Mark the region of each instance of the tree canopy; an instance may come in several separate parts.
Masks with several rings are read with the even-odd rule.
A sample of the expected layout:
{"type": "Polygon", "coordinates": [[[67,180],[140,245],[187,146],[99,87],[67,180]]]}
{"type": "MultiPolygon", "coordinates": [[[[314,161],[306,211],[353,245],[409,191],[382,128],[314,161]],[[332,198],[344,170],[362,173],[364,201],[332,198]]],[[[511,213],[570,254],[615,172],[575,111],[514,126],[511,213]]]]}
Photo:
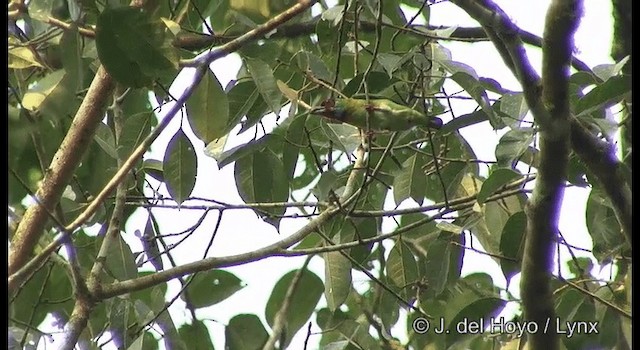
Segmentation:
{"type": "Polygon", "coordinates": [[[542,37],[522,30],[493,0],[450,0],[478,23],[478,27],[442,27],[430,25],[430,10],[438,1],[398,0],[356,0],[331,2],[308,0],[229,0],[121,1],[11,0],[8,8],[9,348],[32,348],[54,336],[42,330],[44,322],[60,329],[59,348],[180,349],[213,349],[210,321],[196,312],[225,302],[245,285],[229,268],[238,265],[258,266],[263,259],[305,257],[304,262],[282,275],[274,286],[264,286],[265,311],[261,315],[239,312],[224,325],[224,343],[227,349],[285,349],[296,334],[305,334],[304,348],[355,349],[513,349],[526,343],[530,349],[631,348],[631,26],[630,0],[613,0],[614,35],[611,55],[615,63],[589,66],[574,56],[574,36],[584,9],[581,0],[551,0],[542,37]],[[293,221],[299,229],[266,246],[229,255],[216,249],[216,237],[225,214],[236,210],[259,218],[276,230],[293,221]],[[490,43],[521,87],[518,91],[504,88],[498,77],[479,75],[474,67],[454,59],[448,42],[490,43]],[[589,193],[584,214],[593,247],[575,247],[557,226],[567,187],[580,187],[589,193]],[[219,169],[232,168],[241,203],[229,203],[214,189],[204,197],[194,194],[202,154],[213,159],[219,169]],[[519,296],[497,286],[490,273],[460,274],[470,249],[491,257],[507,280],[520,275],[519,296]],[[501,135],[492,159],[481,159],[460,130],[484,124],[501,135]],[[242,59],[241,67],[225,87],[209,65],[234,52],[242,59]],[[196,232],[202,251],[177,264],[172,251],[196,232]],[[184,232],[173,232],[159,224],[161,215],[177,220],[188,211],[200,215],[184,232]],[[182,325],[169,312],[179,298],[185,304],[191,319],[182,325]],[[524,47],[533,47],[542,54],[542,69],[536,71],[524,47]],[[124,224],[140,213],[146,218],[138,231],[126,232],[124,224]],[[478,107],[466,114],[456,114],[456,100],[472,101],[478,107]],[[496,319],[510,302],[521,307],[511,319],[496,319]],[[178,95],[168,90],[183,71],[188,79],[178,95]],[[593,276],[594,266],[611,268],[608,280],[593,276]],[[308,269],[310,261],[323,261],[324,276],[308,269]],[[208,215],[215,217],[215,226],[201,230],[208,215]],[[169,136],[167,125],[179,119],[180,127],[169,136]],[[560,248],[569,252],[569,261],[557,261],[560,248]],[[587,249],[594,258],[574,256],[577,249],[587,249]],[[228,145],[239,133],[250,141],[228,145]],[[179,283],[179,292],[168,292],[168,283],[179,283]],[[166,144],[153,143],[161,134],[169,138],[166,144]],[[150,157],[152,146],[163,155],[150,157]],[[453,83],[460,91],[444,89],[453,83]],[[366,278],[364,287],[354,276],[366,278]],[[559,273],[566,265],[572,274],[559,273]]]}

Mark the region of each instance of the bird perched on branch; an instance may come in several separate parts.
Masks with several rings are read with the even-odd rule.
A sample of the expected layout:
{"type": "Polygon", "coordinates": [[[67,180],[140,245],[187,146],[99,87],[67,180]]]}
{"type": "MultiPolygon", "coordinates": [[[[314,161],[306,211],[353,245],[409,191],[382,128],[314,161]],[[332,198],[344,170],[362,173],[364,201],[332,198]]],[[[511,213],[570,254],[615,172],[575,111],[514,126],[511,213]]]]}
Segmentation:
{"type": "Polygon", "coordinates": [[[387,99],[368,99],[345,98],[335,100],[331,99],[324,101],[321,106],[311,110],[312,114],[320,115],[330,119],[349,124],[365,130],[368,128],[373,131],[402,131],[410,129],[414,127],[426,127],[436,129],[442,127],[442,120],[436,117],[426,115],[415,110],[407,106],[401,105],[387,99]]]}

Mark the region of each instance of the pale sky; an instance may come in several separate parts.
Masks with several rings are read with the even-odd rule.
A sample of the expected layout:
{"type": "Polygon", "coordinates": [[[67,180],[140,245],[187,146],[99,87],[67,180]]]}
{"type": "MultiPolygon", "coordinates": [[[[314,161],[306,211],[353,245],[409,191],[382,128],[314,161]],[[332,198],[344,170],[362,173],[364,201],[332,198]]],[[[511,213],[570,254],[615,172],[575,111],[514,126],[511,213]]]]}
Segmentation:
{"type": "MultiPolygon", "coordinates": [[[[262,319],[265,329],[270,330],[264,318],[266,302],[274,285],[286,272],[301,267],[304,258],[270,258],[259,262],[227,269],[243,280],[247,286],[222,303],[196,311],[198,318],[204,320],[212,335],[216,349],[224,349],[224,326],[234,315],[251,312],[262,319]]],[[[279,235],[272,226],[263,222],[251,211],[227,210],[209,256],[224,256],[250,251],[275,242],[292,233],[305,224],[305,220],[282,220],[279,235]]],[[[576,55],[590,66],[613,62],[609,56],[612,31],[610,1],[590,0],[585,2],[585,14],[576,36],[576,55]]],[[[236,191],[232,164],[219,171],[214,159],[203,155],[204,144],[187,131],[198,152],[198,173],[196,186],[192,195],[222,200],[229,203],[243,203],[236,191]]],[[[520,90],[516,80],[506,68],[490,43],[467,44],[442,42],[451,50],[454,60],[470,64],[480,76],[496,79],[507,89],[520,90]]],[[[567,189],[562,210],[560,228],[567,239],[576,246],[591,248],[591,242],[586,232],[584,214],[588,192],[582,189],[567,189]]],[[[495,0],[520,28],[541,35],[548,1],[495,0]]],[[[209,240],[219,213],[211,212],[198,230],[182,244],[171,251],[178,264],[195,261],[203,257],[204,247],[209,240]]],[[[498,139],[506,130],[496,134],[487,123],[460,130],[480,159],[494,159],[494,152],[498,139]]],[[[179,232],[194,224],[201,212],[154,209],[163,234],[179,232]]],[[[431,24],[451,26],[478,26],[463,11],[447,2],[431,5],[431,24]]],[[[490,258],[467,250],[462,275],[482,271],[492,275],[496,284],[501,287],[506,286],[501,270],[490,258]]],[[[223,87],[232,79],[240,66],[238,55],[231,55],[214,62],[212,68],[223,87]]],[[[132,233],[137,229],[143,230],[147,216],[146,211],[140,210],[127,222],[125,238],[134,252],[142,250],[138,240],[132,233]]],[[[166,144],[178,128],[177,120],[158,138],[145,158],[162,159],[166,144]]],[[[190,322],[190,315],[179,298],[170,310],[177,327],[185,321],[190,322]]],[[[476,102],[456,101],[453,108],[457,116],[476,109],[476,102]]],[[[183,72],[170,91],[174,96],[180,94],[190,74],[183,72]]],[[[324,277],[323,259],[316,256],[308,267],[320,277],[324,277]]],[[[304,326],[290,345],[289,349],[301,349],[306,333],[304,326]]],[[[249,141],[254,134],[250,131],[232,139],[227,148],[249,141]]],[[[540,68],[540,50],[528,47],[529,56],[536,69],[540,68]]],[[[353,279],[357,289],[369,283],[363,274],[354,272],[353,279]]],[[[176,281],[169,283],[167,298],[173,297],[180,288],[176,281]]],[[[320,339],[320,335],[311,336],[309,349],[313,349],[320,339]]],[[[517,295],[518,277],[512,279],[510,291],[517,295]]],[[[389,232],[394,226],[385,221],[383,232],[389,232]]],[[[265,117],[265,124],[273,125],[274,117],[265,117]]],[[[392,335],[402,336],[404,325],[392,335]]],[[[402,207],[416,206],[410,199],[402,207]]],[[[323,296],[318,307],[326,305],[323,296]]],[[[510,305],[506,312],[513,312],[514,306],[510,305]]],[[[394,207],[391,195],[387,203],[394,207]]],[[[168,196],[163,185],[160,192],[168,196]]],[[[313,331],[321,330],[314,324],[313,331]]],[[[165,260],[165,269],[169,264],[165,260]]]]}

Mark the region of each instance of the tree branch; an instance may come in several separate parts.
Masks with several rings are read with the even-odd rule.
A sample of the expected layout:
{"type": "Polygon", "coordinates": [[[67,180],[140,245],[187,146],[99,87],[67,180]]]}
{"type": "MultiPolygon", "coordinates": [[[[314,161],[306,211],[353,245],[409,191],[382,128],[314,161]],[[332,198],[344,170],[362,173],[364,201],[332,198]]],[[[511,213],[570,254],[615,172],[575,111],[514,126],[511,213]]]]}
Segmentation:
{"type": "Polygon", "coordinates": [[[361,146],[357,151],[358,157],[348,178],[343,195],[338,199],[338,203],[332,205],[311,221],[292,235],[272,244],[250,252],[224,257],[213,257],[186,264],[135,279],[114,283],[103,288],[96,297],[100,299],[107,299],[121,294],[144,289],[175,278],[196,272],[204,271],[216,268],[234,266],[262,260],[290,247],[314,232],[323,224],[341,212],[341,208],[350,203],[355,199],[358,193],[355,189],[357,177],[364,171],[364,151],[361,146]]]}
{"type": "MultiPolygon", "coordinates": [[[[621,225],[623,233],[627,242],[631,243],[632,227],[632,217],[631,186],[626,167],[616,156],[612,145],[604,142],[589,132],[575,117],[569,116],[571,147],[591,172],[595,175],[596,179],[602,186],[612,203],[614,212],[621,225]]],[[[482,24],[506,64],[520,81],[523,87],[525,97],[533,115],[537,115],[536,120],[543,128],[549,118],[544,106],[540,102],[540,94],[542,93],[541,80],[528,62],[519,36],[521,32],[514,24],[509,21],[507,15],[498,8],[495,17],[492,11],[477,4],[469,4],[469,10],[475,12],[472,16],[482,24]],[[524,86],[540,86],[536,89],[525,89],[524,86]]],[[[455,3],[465,3],[470,2],[465,0],[455,3]]]]}
{"type": "Polygon", "coordinates": [[[8,272],[11,274],[17,271],[25,264],[32,253],[35,245],[45,228],[49,212],[55,208],[64,189],[91,142],[96,129],[103,117],[103,113],[114,86],[112,79],[102,66],[98,69],[86,95],[81,104],[67,133],[53,159],[36,194],[38,204],[30,206],[26,211],[20,223],[17,228],[11,244],[8,272]]]}
{"type": "MultiPolygon", "coordinates": [[[[313,254],[324,252],[341,250],[355,247],[361,244],[375,243],[420,226],[450,213],[472,207],[476,196],[469,196],[467,202],[454,205],[452,200],[449,207],[440,213],[408,225],[390,233],[356,241],[333,246],[297,251],[286,251],[292,246],[317,230],[319,226],[341,212],[340,207],[347,205],[355,199],[354,193],[340,205],[333,205],[292,235],[268,246],[250,252],[224,257],[213,257],[190,263],[139,278],[115,283],[104,287],[95,297],[99,299],[105,299],[143,289],[168,281],[177,277],[201,271],[213,269],[240,265],[258,261],[273,256],[295,256],[313,254]]],[[[494,201],[520,193],[519,190],[508,190],[503,193],[490,196],[485,202],[494,201]]],[[[358,169],[354,166],[352,174],[363,171],[358,169]]]]}
{"type": "MultiPolygon", "coordinates": [[[[543,47],[543,76],[542,81],[529,62],[516,27],[502,10],[490,0],[476,2],[468,0],[454,1],[482,25],[494,42],[497,49],[522,86],[526,101],[536,121],[540,126],[540,161],[538,176],[533,193],[526,207],[527,219],[526,241],[523,255],[521,289],[525,318],[542,326],[556,314],[550,287],[555,240],[558,230],[559,209],[563,198],[569,150],[570,115],[568,89],[569,68],[572,59],[573,35],[577,28],[582,11],[582,3],[578,0],[554,0],[547,13],[543,47]]],[[[558,336],[554,331],[529,334],[530,348],[559,349],[558,336]]]]}

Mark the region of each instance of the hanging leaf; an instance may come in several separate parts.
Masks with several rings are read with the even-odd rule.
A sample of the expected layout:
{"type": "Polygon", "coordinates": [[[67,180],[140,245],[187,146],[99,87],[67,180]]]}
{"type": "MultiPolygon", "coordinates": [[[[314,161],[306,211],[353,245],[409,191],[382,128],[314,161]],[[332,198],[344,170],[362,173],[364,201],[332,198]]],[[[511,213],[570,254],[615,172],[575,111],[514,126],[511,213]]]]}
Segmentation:
{"type": "Polygon", "coordinates": [[[389,254],[386,267],[386,274],[393,282],[397,290],[399,290],[402,297],[408,301],[409,297],[411,297],[411,285],[418,280],[418,272],[415,258],[408,245],[401,240],[398,240],[389,254]]]}
{"type": "MultiPolygon", "coordinates": [[[[324,288],[322,281],[319,277],[309,270],[303,270],[296,289],[289,302],[288,312],[283,316],[286,325],[284,338],[287,342],[281,346],[285,347],[290,342],[293,336],[310,318],[322,295],[324,288]]],[[[280,309],[295,275],[299,271],[295,270],[287,273],[276,283],[268,300],[265,311],[265,317],[269,326],[273,327],[276,314],[280,309]]]]}
{"type": "Polygon", "coordinates": [[[520,173],[508,168],[499,168],[492,172],[485,182],[483,184],[480,191],[477,195],[477,201],[481,204],[485,202],[487,198],[493,194],[502,187],[508,184],[518,178],[522,175],[520,173]]]}
{"type": "Polygon", "coordinates": [[[594,111],[610,107],[612,105],[629,96],[631,91],[631,77],[626,75],[622,76],[616,76],[612,77],[589,92],[576,103],[575,110],[576,116],[580,116],[594,111]]]}
{"type": "Polygon", "coordinates": [[[345,302],[351,289],[352,278],[351,271],[351,263],[348,258],[343,255],[344,253],[337,251],[324,253],[323,255],[325,266],[325,286],[324,293],[329,309],[334,311],[345,302]]]}
{"type": "Polygon", "coordinates": [[[229,121],[229,103],[227,97],[218,80],[211,70],[208,70],[200,83],[187,101],[186,106],[188,120],[196,136],[206,144],[224,135],[229,121]]]}
{"type": "Polygon", "coordinates": [[[8,68],[13,69],[23,69],[31,67],[43,67],[38,58],[34,53],[30,47],[16,46],[19,42],[18,40],[10,36],[8,39],[9,44],[8,57],[8,68]]]}
{"type": "Polygon", "coordinates": [[[507,114],[502,119],[505,125],[507,125],[513,129],[519,128],[522,121],[524,117],[525,117],[529,110],[528,106],[524,98],[524,93],[507,93],[509,94],[504,94],[500,100],[501,101],[499,110],[502,112],[500,115],[507,114]]]}
{"type": "Polygon", "coordinates": [[[119,140],[118,149],[118,153],[122,158],[126,159],[133,151],[147,137],[151,130],[152,124],[154,124],[156,120],[155,115],[151,112],[143,112],[126,117],[119,140]]]}
{"type": "Polygon", "coordinates": [[[137,277],[137,268],[133,254],[128,244],[122,239],[121,235],[118,235],[118,237],[109,247],[109,251],[107,255],[105,264],[108,272],[110,274],[119,281],[124,281],[137,277]]]}
{"type": "Polygon", "coordinates": [[[411,198],[420,205],[422,205],[425,196],[426,178],[423,168],[426,164],[424,157],[414,154],[402,164],[402,166],[394,178],[393,189],[394,199],[397,206],[406,199],[411,198]]]}
{"type": "Polygon", "coordinates": [[[277,114],[278,116],[281,108],[281,102],[282,96],[277,86],[275,77],[274,77],[272,68],[265,62],[259,59],[246,58],[245,62],[256,86],[259,92],[273,113],[277,114]]]}
{"type": "Polygon", "coordinates": [[[499,166],[507,167],[511,167],[513,162],[523,155],[533,141],[535,133],[534,128],[522,128],[510,130],[502,136],[495,150],[496,159],[499,166]]]}
{"type": "MultiPolygon", "coordinates": [[[[289,196],[289,188],[281,160],[276,157],[271,150],[267,148],[261,151],[251,153],[241,158],[236,161],[234,174],[238,191],[242,199],[247,203],[262,203],[283,202],[287,200],[289,196]]],[[[255,209],[256,213],[278,230],[280,220],[285,211],[284,206],[264,209],[255,209]]]]}
{"type": "Polygon", "coordinates": [[[522,258],[522,250],[524,246],[524,241],[526,226],[526,215],[524,211],[520,211],[510,216],[503,228],[500,240],[500,254],[505,257],[512,260],[504,259],[502,260],[500,265],[508,285],[512,276],[513,276],[520,271],[520,262],[522,258]]]}
{"type": "Polygon", "coordinates": [[[179,204],[189,197],[195,186],[197,170],[197,159],[194,147],[191,142],[180,128],[169,142],[164,156],[163,165],[163,174],[167,189],[172,198],[179,204]]]}

